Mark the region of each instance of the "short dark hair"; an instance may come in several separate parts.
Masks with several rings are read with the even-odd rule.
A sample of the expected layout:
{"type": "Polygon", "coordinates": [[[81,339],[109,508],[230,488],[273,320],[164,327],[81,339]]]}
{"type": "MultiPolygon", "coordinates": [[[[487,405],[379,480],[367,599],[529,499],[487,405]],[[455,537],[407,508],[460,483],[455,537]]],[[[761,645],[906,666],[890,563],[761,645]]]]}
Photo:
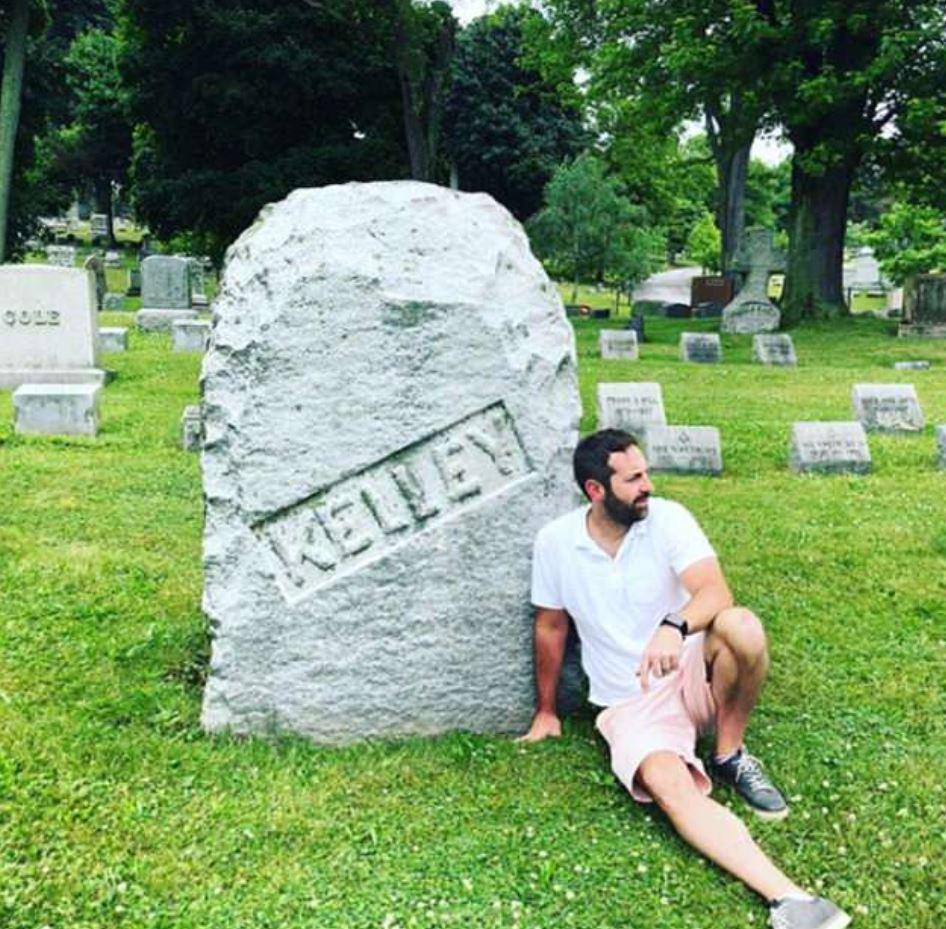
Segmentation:
{"type": "Polygon", "coordinates": [[[639,447],[639,442],[633,435],[625,431],[611,428],[598,431],[587,436],[578,443],[573,456],[574,477],[580,489],[587,495],[584,484],[587,480],[592,479],[607,487],[614,470],[608,465],[608,459],[612,453],[625,451],[632,446],[639,447]]]}

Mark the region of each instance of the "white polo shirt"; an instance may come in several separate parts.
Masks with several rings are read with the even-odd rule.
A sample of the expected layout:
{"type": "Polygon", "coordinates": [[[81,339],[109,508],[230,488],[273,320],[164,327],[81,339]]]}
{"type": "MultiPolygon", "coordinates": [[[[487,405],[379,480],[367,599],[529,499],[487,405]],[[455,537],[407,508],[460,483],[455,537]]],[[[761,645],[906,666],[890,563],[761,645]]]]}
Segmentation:
{"type": "MultiPolygon", "coordinates": [[[[581,641],[582,664],[590,683],[589,700],[600,706],[609,706],[637,695],[641,688],[635,673],[647,643],[666,613],[680,609],[691,597],[678,577],[687,567],[716,554],[696,520],[684,506],[668,499],[651,497],[647,517],[631,526],[613,559],[589,536],[586,520],[590,507],[583,506],[545,525],[536,536],[533,558],[531,601],[537,607],[566,610],[574,621],[581,641]]],[[[670,679],[649,678],[649,691],[670,679]]]]}

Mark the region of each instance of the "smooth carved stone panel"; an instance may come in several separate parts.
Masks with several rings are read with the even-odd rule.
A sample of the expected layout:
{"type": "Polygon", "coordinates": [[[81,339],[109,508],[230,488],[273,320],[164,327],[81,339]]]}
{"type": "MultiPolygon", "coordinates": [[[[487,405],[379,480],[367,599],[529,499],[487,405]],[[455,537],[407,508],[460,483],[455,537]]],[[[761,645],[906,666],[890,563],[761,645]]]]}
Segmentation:
{"type": "Polygon", "coordinates": [[[892,433],[923,431],[924,419],[914,386],[907,384],[855,384],[852,391],[854,415],[863,425],[867,431],[888,432],[892,433]]]}
{"type": "Polygon", "coordinates": [[[153,255],[144,259],[141,264],[142,307],[148,309],[188,309],[191,305],[191,279],[188,259],[172,256],[153,255]]]}
{"type": "Polygon", "coordinates": [[[720,475],[723,469],[720,436],[718,428],[706,426],[649,426],[645,435],[645,448],[649,469],[656,473],[667,473],[720,475]]]}
{"type": "Polygon", "coordinates": [[[625,430],[640,438],[649,425],[666,425],[666,419],[660,383],[651,382],[629,382],[627,383],[599,383],[597,387],[597,404],[598,428],[613,428],[625,430]]]}
{"type": "Polygon", "coordinates": [[[792,366],[797,365],[797,357],[791,336],[785,333],[759,334],[753,336],[753,360],[762,364],[780,366],[792,366]]]}
{"type": "Polygon", "coordinates": [[[300,190],[272,206],[230,247],[214,310],[213,340],[202,364],[202,471],[206,502],[204,607],[215,636],[201,719],[207,729],[243,732],[293,731],[327,743],[451,730],[524,731],[533,712],[532,609],[529,602],[532,544],[539,527],[578,503],[570,471],[580,416],[573,337],[556,289],[531,253],[521,226],[491,198],[414,182],[389,182],[300,190]]]}
{"type": "Polygon", "coordinates": [[[797,422],[793,424],[790,451],[790,467],[797,472],[837,473],[841,472],[866,473],[871,470],[871,459],[866,433],[860,422],[797,422]]]}
{"type": "Polygon", "coordinates": [[[599,337],[600,355],[604,359],[638,360],[638,342],[636,330],[600,330],[599,337]]]}
{"type": "Polygon", "coordinates": [[[719,363],[722,359],[722,353],[720,336],[715,333],[705,333],[683,332],[680,338],[680,354],[683,361],[701,363],[719,363]]]}
{"type": "Polygon", "coordinates": [[[13,392],[14,418],[14,428],[17,433],[39,435],[71,435],[96,436],[99,424],[99,397],[102,387],[97,384],[25,384],[13,392]]]}

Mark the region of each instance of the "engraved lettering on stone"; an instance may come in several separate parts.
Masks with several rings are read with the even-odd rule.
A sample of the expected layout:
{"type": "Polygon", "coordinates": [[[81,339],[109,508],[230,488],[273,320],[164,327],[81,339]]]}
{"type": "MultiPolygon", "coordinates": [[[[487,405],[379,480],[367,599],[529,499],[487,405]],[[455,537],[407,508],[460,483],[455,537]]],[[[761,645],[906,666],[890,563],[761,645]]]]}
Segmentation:
{"type": "Polygon", "coordinates": [[[7,326],[13,327],[18,325],[23,326],[58,326],[62,323],[60,310],[28,309],[15,310],[9,309],[3,312],[2,319],[7,326]]]}
{"type": "Polygon", "coordinates": [[[446,521],[480,501],[528,477],[532,470],[507,409],[499,402],[423,438],[352,475],[348,475],[257,523],[252,529],[274,555],[276,582],[288,602],[295,604],[329,582],[393,550],[429,526],[446,521]]]}

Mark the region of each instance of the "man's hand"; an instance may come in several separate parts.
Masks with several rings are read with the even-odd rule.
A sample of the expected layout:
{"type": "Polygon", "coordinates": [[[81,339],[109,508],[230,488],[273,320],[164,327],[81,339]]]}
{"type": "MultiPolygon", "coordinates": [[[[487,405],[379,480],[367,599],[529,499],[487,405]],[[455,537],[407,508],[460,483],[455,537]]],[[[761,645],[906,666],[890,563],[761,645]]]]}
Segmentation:
{"type": "Polygon", "coordinates": [[[650,673],[659,678],[671,673],[679,667],[683,641],[683,637],[679,631],[671,626],[661,625],[653,634],[645,649],[641,663],[636,672],[640,680],[642,690],[646,691],[648,686],[648,677],[650,673]]]}
{"type": "Polygon", "coordinates": [[[561,722],[556,714],[548,711],[540,711],[535,714],[529,732],[515,740],[519,742],[537,742],[549,737],[561,737],[561,722]]]}

